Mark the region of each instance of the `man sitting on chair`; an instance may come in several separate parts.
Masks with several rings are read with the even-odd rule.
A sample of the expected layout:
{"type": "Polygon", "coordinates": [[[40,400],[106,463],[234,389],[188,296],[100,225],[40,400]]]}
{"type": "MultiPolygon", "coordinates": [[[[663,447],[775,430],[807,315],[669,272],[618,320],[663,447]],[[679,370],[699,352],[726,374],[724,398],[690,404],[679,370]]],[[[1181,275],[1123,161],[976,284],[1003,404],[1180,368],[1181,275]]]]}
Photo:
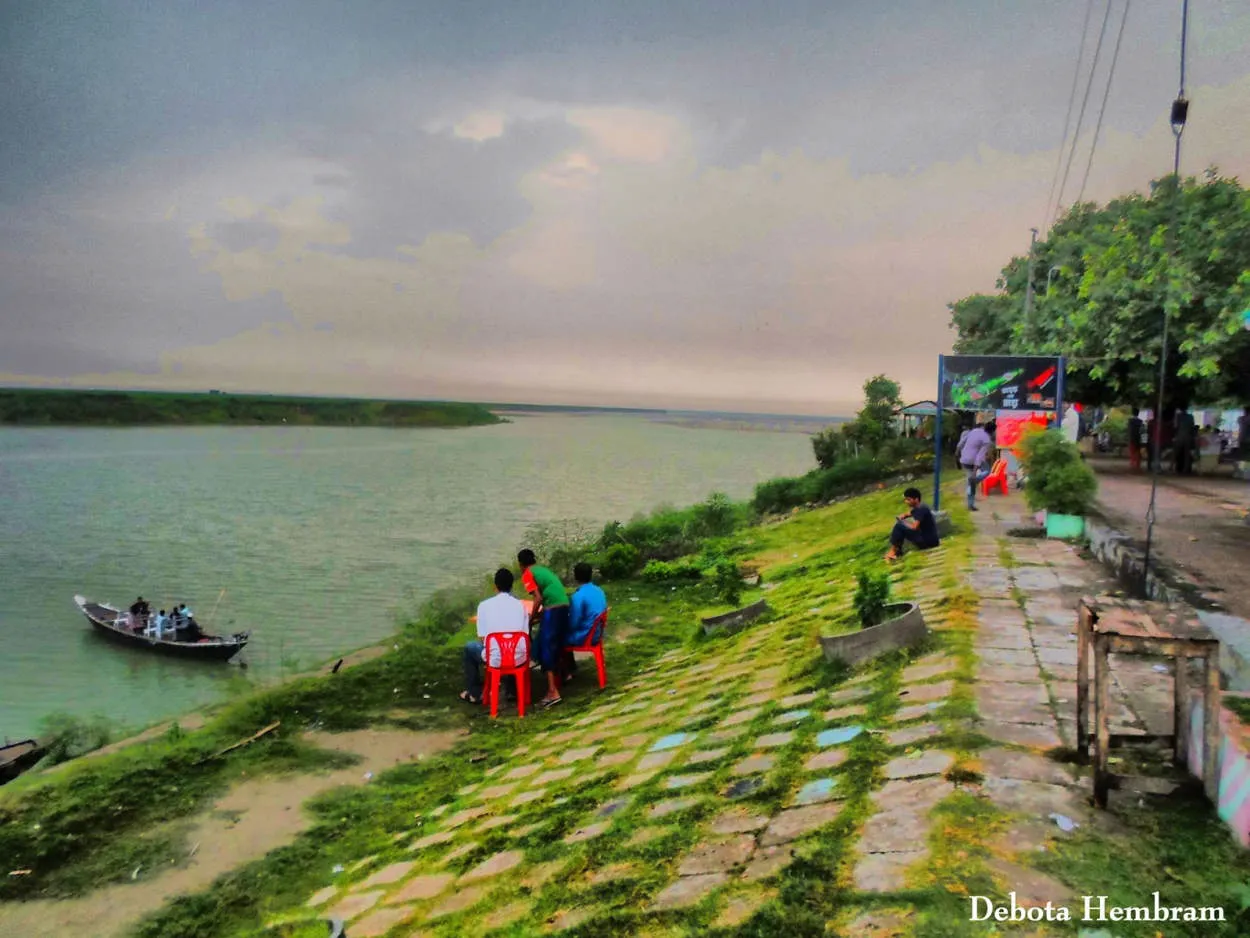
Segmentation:
{"type": "MultiPolygon", "coordinates": [[[[588,563],[582,562],[575,565],[573,572],[575,580],[578,586],[570,598],[570,619],[569,632],[565,640],[566,646],[579,646],[584,644],[589,638],[596,620],[607,608],[607,601],[603,590],[592,582],[592,566],[588,563]]],[[[577,669],[574,655],[570,651],[564,655],[563,680],[567,680],[575,674],[577,669]]]]}
{"type": "Polygon", "coordinates": [[[885,558],[890,563],[900,558],[906,543],[911,543],[921,550],[927,550],[938,546],[940,542],[935,518],[930,508],[923,503],[920,491],[913,487],[904,491],[904,499],[909,508],[908,512],[898,516],[890,537],[891,547],[885,558]]]}
{"type": "MultiPolygon", "coordinates": [[[[485,662],[485,637],[491,633],[508,632],[529,632],[529,619],[522,602],[511,595],[514,579],[512,572],[506,568],[500,568],[493,577],[497,595],[479,603],[477,611],[477,633],[479,640],[466,643],[463,650],[463,664],[466,689],[460,695],[461,700],[475,704],[481,701],[483,689],[482,667],[485,662]]],[[[505,666],[511,667],[523,665],[528,654],[528,642],[517,644],[514,661],[505,666]]],[[[501,667],[498,648],[492,650],[491,667],[501,667]]]]}

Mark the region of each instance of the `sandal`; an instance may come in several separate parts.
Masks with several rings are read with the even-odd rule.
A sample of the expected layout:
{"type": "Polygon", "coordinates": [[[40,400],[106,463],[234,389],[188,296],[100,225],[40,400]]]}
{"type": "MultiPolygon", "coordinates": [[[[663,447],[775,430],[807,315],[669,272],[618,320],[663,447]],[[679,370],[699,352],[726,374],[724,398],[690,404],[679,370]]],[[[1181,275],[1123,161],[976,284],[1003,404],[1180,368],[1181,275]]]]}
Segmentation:
{"type": "Polygon", "coordinates": [[[460,692],[459,699],[464,702],[475,705],[479,704],[481,702],[480,698],[473,697],[467,690],[460,692]]]}

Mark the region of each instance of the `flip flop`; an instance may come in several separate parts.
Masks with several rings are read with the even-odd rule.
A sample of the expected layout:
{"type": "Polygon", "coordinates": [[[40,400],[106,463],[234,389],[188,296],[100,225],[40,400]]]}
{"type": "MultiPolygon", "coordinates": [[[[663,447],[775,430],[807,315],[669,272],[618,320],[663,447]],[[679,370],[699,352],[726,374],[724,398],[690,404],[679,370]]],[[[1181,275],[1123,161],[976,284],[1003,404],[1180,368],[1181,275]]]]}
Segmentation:
{"type": "Polygon", "coordinates": [[[459,699],[464,702],[475,705],[480,704],[480,698],[475,698],[466,691],[462,691],[459,696],[459,699]]]}

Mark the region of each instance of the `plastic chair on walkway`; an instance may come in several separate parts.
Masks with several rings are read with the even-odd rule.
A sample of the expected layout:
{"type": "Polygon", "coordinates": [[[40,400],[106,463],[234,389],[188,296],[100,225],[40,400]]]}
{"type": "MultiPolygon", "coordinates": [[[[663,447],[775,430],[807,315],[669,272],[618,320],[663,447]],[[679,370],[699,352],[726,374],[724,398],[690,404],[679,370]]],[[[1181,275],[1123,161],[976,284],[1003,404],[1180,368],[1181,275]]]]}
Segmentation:
{"type": "Polygon", "coordinates": [[[492,718],[497,718],[501,679],[505,676],[514,676],[517,689],[518,717],[523,717],[530,700],[529,670],[530,666],[530,635],[526,632],[498,632],[486,634],[485,643],[486,678],[482,703],[489,704],[492,718]],[[497,667],[492,667],[489,662],[496,657],[501,664],[497,667]]]}
{"type": "Polygon", "coordinates": [[[982,494],[987,497],[997,488],[1004,495],[1008,495],[1008,469],[1006,460],[1000,458],[993,464],[990,474],[982,481],[982,494]]]}
{"type": "Polygon", "coordinates": [[[588,653],[593,655],[597,664],[599,686],[601,690],[606,687],[606,670],[603,647],[603,643],[610,607],[596,617],[586,639],[582,644],[565,646],[565,651],[572,653],[588,653]]]}

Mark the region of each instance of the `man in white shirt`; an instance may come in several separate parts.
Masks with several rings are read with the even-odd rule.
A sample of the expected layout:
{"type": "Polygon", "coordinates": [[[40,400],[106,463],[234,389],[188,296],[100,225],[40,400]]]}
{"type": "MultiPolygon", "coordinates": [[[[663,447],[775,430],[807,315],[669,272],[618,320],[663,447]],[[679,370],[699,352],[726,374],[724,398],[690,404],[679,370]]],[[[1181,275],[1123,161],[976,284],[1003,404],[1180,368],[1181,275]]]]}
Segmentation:
{"type": "MultiPolygon", "coordinates": [[[[521,601],[511,595],[514,579],[512,572],[506,568],[501,568],[495,573],[494,582],[497,591],[496,595],[480,603],[477,612],[477,633],[479,640],[466,643],[463,652],[463,663],[466,689],[460,694],[460,699],[475,704],[480,702],[483,689],[482,667],[485,662],[485,637],[491,633],[518,632],[529,633],[529,617],[521,601]]],[[[528,637],[517,644],[513,661],[503,666],[523,667],[529,656],[529,642],[528,637]]],[[[498,648],[492,650],[491,667],[500,667],[498,648]]]]}

